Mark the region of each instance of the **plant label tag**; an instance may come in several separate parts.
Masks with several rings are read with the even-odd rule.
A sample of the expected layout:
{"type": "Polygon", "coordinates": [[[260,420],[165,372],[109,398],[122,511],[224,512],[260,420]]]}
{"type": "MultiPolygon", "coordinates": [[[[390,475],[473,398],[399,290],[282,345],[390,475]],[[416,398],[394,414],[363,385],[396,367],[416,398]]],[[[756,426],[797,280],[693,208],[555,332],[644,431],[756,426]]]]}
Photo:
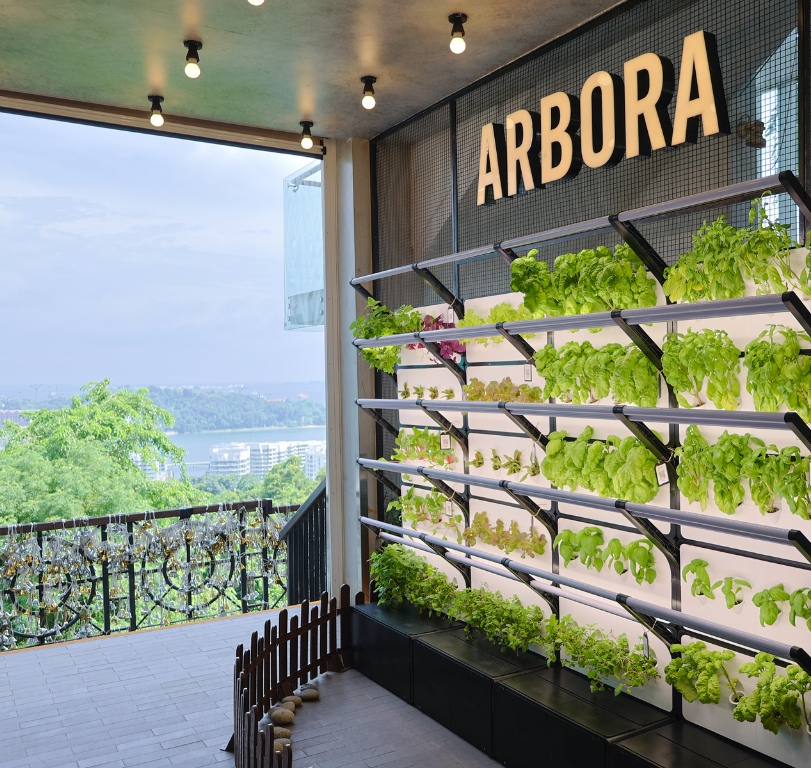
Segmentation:
{"type": "Polygon", "coordinates": [[[643,653],[646,658],[650,658],[650,654],[649,639],[646,631],[643,635],[643,653]]]}
{"type": "Polygon", "coordinates": [[[665,485],[669,483],[669,476],[667,467],[665,463],[660,463],[656,465],[656,475],[659,486],[665,485]]]}
{"type": "Polygon", "coordinates": [[[445,511],[447,515],[452,516],[453,514],[453,502],[449,500],[445,502],[445,511]]]}
{"type": "Polygon", "coordinates": [[[440,437],[440,446],[441,450],[451,450],[451,439],[449,433],[442,433],[440,437]]]}
{"type": "Polygon", "coordinates": [[[455,323],[455,314],[453,308],[450,306],[448,306],[447,313],[447,322],[452,324],[455,323]]]}
{"type": "Polygon", "coordinates": [[[533,365],[529,362],[524,364],[524,382],[532,382],[532,375],[533,365]]]}

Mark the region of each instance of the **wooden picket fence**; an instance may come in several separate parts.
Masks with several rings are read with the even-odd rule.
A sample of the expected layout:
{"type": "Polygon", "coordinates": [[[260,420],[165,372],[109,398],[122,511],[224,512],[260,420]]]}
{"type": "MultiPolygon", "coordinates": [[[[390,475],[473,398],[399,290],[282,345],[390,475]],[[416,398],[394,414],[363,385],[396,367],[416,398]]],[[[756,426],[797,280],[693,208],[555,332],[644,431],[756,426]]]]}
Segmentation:
{"type": "Polygon", "coordinates": [[[340,588],[340,601],[324,592],[319,603],[311,604],[307,599],[300,605],[298,615],[289,616],[287,607],[278,613],[278,626],[271,626],[271,619],[265,622],[263,636],[254,631],[248,651],[241,645],[237,646],[234,672],[234,734],[232,741],[236,768],[289,768],[292,764],[292,751],[288,745],[283,752],[274,752],[272,729],[259,729],[258,724],[267,710],[299,686],[328,671],[342,672],[349,667],[350,631],[350,592],[348,584],[340,588]]]}

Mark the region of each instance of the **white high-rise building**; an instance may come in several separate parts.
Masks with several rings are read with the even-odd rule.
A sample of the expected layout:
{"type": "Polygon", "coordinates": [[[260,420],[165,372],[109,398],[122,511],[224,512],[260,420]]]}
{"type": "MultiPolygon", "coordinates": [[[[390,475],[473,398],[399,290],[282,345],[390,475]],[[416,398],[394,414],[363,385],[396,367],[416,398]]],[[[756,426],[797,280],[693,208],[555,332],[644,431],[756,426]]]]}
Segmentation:
{"type": "Polygon", "coordinates": [[[251,452],[245,443],[227,443],[212,446],[210,453],[210,460],[209,473],[213,475],[245,475],[251,471],[251,452]]]}
{"type": "Polygon", "coordinates": [[[210,454],[211,461],[209,473],[213,475],[244,475],[248,473],[263,477],[274,467],[292,456],[297,456],[302,460],[302,464],[308,477],[314,478],[320,469],[326,462],[326,441],[282,441],[274,443],[260,442],[234,442],[211,446],[210,454]],[[315,458],[311,459],[309,465],[307,457],[309,452],[314,452],[315,458]],[[323,460],[317,457],[321,453],[325,454],[323,460]],[[310,475],[310,465],[315,468],[310,475]]]}
{"type": "Polygon", "coordinates": [[[327,458],[326,455],[326,446],[325,442],[323,444],[309,448],[305,453],[304,464],[304,468],[306,477],[313,480],[326,465],[327,458]]]}

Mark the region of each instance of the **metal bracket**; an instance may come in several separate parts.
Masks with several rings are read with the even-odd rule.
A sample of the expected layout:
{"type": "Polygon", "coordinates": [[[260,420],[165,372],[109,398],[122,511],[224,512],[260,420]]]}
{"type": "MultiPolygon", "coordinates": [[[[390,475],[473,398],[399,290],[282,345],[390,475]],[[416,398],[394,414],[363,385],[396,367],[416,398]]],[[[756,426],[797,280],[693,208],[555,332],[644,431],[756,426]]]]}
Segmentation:
{"type": "Polygon", "coordinates": [[[552,543],[557,535],[557,523],[555,519],[548,511],[543,509],[527,496],[518,493],[507,487],[508,481],[503,479],[499,484],[502,489],[517,503],[535,519],[545,527],[552,539],[552,543]]]}
{"type": "Polygon", "coordinates": [[[548,442],[548,438],[543,434],[523,416],[514,414],[508,409],[506,402],[499,402],[497,407],[504,412],[511,421],[528,437],[541,447],[545,452],[548,442]]]}
{"type": "Polygon", "coordinates": [[[675,462],[674,451],[666,446],[644,423],[630,420],[623,412],[623,406],[614,406],[613,413],[636,438],[658,459],[668,464],[668,471],[670,482],[675,482],[674,468],[675,462]]]}
{"type": "Polygon", "coordinates": [[[807,449],[811,450],[811,430],[802,418],[795,412],[789,412],[784,415],[784,420],[794,434],[804,445],[807,449]]]}
{"type": "Polygon", "coordinates": [[[499,244],[494,244],[493,248],[496,253],[509,265],[519,257],[515,254],[513,250],[509,248],[504,248],[499,244]]]}
{"type": "Polygon", "coordinates": [[[681,633],[684,631],[682,627],[676,625],[664,624],[654,617],[637,611],[628,606],[627,602],[628,596],[623,594],[618,594],[616,598],[617,602],[634,618],[650,632],[657,637],[669,647],[680,642],[681,633]]]}
{"type": "Polygon", "coordinates": [[[666,558],[671,568],[678,574],[680,569],[678,547],[668,538],[652,523],[647,518],[635,516],[625,508],[626,501],[618,500],[615,505],[625,518],[656,547],[666,558]]]}
{"type": "Polygon", "coordinates": [[[495,325],[496,330],[529,362],[534,362],[535,349],[523,338],[519,335],[513,335],[503,328],[504,323],[500,322],[495,325]]]}
{"type": "Polygon", "coordinates": [[[778,174],[778,178],[780,182],[785,190],[796,204],[807,222],[811,223],[811,197],[796,177],[791,171],[783,171],[778,174]]]}
{"type": "Polygon", "coordinates": [[[421,268],[416,264],[412,264],[412,270],[424,280],[442,299],[446,304],[450,305],[458,318],[462,319],[465,313],[463,303],[428,269],[421,268]]]}
{"type": "Polygon", "coordinates": [[[788,311],[800,324],[803,328],[805,332],[811,335],[811,315],[805,305],[793,290],[782,294],[781,297],[782,302],[788,311]]]}
{"type": "Polygon", "coordinates": [[[507,558],[503,558],[501,564],[505,569],[539,595],[549,605],[550,609],[554,614],[559,615],[559,597],[546,592],[534,584],[531,576],[523,572],[515,570],[509,565],[511,561],[507,558]]]}
{"type": "Polygon", "coordinates": [[[365,288],[360,284],[355,284],[350,282],[350,284],[361,296],[367,300],[374,298],[372,294],[365,288]]]}
{"type": "Polygon", "coordinates": [[[430,410],[423,404],[423,400],[417,400],[416,403],[421,410],[439,426],[449,433],[462,449],[466,460],[469,458],[468,439],[462,432],[440,413],[430,410]]]}
{"type": "Polygon", "coordinates": [[[464,579],[466,588],[471,588],[471,567],[445,557],[448,551],[445,547],[426,541],[427,534],[422,533],[417,535],[420,540],[453,567],[460,572],[464,579]]]}
{"type": "Polygon", "coordinates": [[[807,561],[811,562],[811,541],[800,531],[794,529],[787,531],[787,538],[807,561]]]}
{"type": "Polygon", "coordinates": [[[392,425],[388,420],[383,417],[379,409],[373,409],[361,409],[364,411],[379,424],[385,429],[390,432],[393,436],[397,437],[399,434],[399,430],[392,425]]]}
{"type": "Polygon", "coordinates": [[[460,493],[455,491],[442,480],[424,474],[421,470],[420,475],[434,486],[438,490],[446,496],[450,500],[457,504],[463,511],[465,518],[465,525],[469,526],[469,492],[460,493]]]}
{"type": "Polygon", "coordinates": [[[657,371],[661,372],[662,368],[662,351],[658,346],[639,325],[630,325],[621,315],[621,310],[612,310],[611,317],[614,322],[643,353],[648,360],[653,364],[657,371]]]}
{"type": "Polygon", "coordinates": [[[438,343],[426,341],[420,338],[418,333],[415,336],[433,358],[449,370],[457,379],[462,385],[466,385],[466,378],[464,370],[454,361],[442,357],[440,353],[440,348],[438,343]]]}
{"type": "Polygon", "coordinates": [[[618,214],[608,216],[609,222],[644,265],[662,286],[665,281],[665,271],[667,264],[636,228],[631,222],[623,222],[619,220],[618,214]]]}
{"type": "Polygon", "coordinates": [[[398,487],[388,478],[378,470],[361,465],[367,472],[371,474],[374,478],[395,495],[399,497],[401,493],[401,489],[398,487]]]}
{"type": "Polygon", "coordinates": [[[791,659],[808,674],[811,675],[811,656],[803,649],[794,645],[790,650],[791,659]]]}

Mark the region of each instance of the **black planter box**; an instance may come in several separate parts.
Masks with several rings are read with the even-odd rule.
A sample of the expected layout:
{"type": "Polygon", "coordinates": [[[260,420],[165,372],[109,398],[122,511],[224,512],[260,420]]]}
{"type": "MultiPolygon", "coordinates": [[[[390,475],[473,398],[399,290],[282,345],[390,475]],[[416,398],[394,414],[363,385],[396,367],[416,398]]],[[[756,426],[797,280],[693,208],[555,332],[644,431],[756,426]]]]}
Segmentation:
{"type": "MultiPolygon", "coordinates": [[[[609,764],[611,768],[731,768],[788,768],[784,764],[695,725],[682,721],[678,721],[633,737],[611,747],[609,764]]],[[[752,726],[760,728],[759,723],[752,726]]]]}
{"type": "MultiPolygon", "coordinates": [[[[509,768],[605,768],[608,764],[610,744],[653,725],[670,721],[668,713],[625,694],[617,696],[610,689],[592,694],[587,677],[566,668],[556,667],[499,682],[494,688],[493,722],[495,758],[509,768]]],[[[625,768],[628,764],[620,762],[615,765],[625,768]]]]}
{"type": "Polygon", "coordinates": [[[497,681],[510,676],[521,675],[546,666],[546,659],[534,653],[503,652],[494,644],[482,639],[466,639],[464,628],[418,638],[413,645],[413,677],[414,705],[464,739],[488,754],[493,754],[493,686],[497,681]]]}
{"type": "Polygon", "coordinates": [[[354,606],[351,613],[353,648],[353,665],[365,676],[412,704],[412,643],[415,637],[462,626],[457,622],[452,622],[445,618],[421,613],[411,604],[403,603],[395,607],[373,603],[354,606]]]}

